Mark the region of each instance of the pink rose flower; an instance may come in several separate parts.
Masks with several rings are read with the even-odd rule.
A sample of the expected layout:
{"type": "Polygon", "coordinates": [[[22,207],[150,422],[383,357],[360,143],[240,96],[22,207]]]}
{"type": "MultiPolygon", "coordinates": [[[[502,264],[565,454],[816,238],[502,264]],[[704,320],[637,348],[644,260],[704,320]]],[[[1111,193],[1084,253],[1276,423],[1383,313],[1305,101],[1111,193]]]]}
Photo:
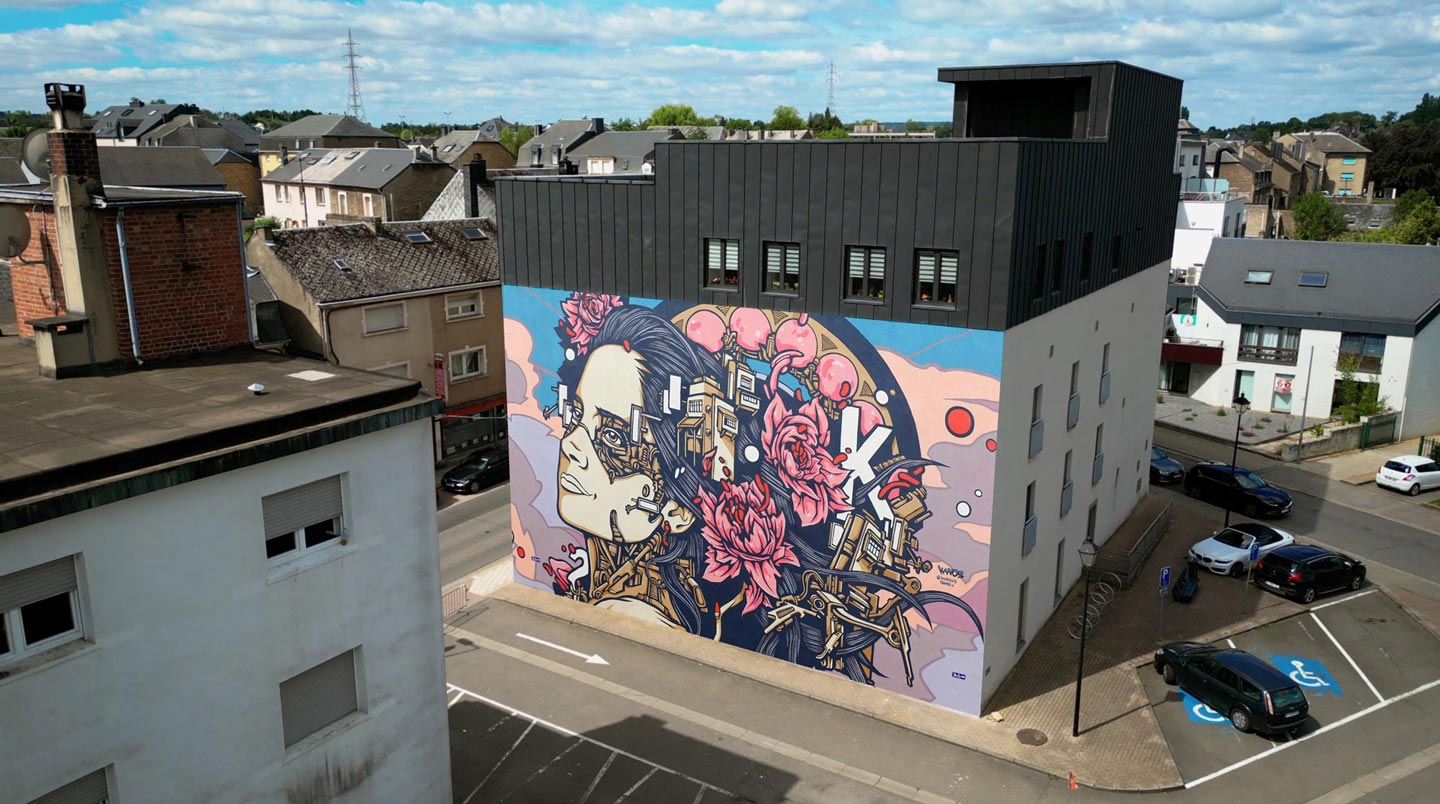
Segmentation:
{"type": "Polygon", "coordinates": [[[562,323],[565,333],[579,354],[584,354],[588,349],[590,341],[597,335],[606,317],[615,309],[624,305],[617,295],[588,292],[576,292],[562,303],[562,310],[566,318],[562,323]]]}
{"type": "Polygon", "coordinates": [[[827,450],[830,441],[828,417],[817,398],[801,406],[797,412],[789,412],[783,400],[784,394],[773,395],[765,412],[761,439],[765,460],[775,466],[786,486],[792,493],[792,503],[802,525],[808,526],[827,521],[832,513],[847,511],[853,507],[846,499],[841,488],[850,475],[850,470],[842,469],[827,450]]]}
{"type": "Polygon", "coordinates": [[[785,518],[776,508],[767,485],[759,478],[742,484],[724,483],[718,496],[702,488],[701,502],[707,566],[702,578],[707,581],[717,583],[740,576],[746,578],[744,615],[765,604],[770,604],[779,596],[777,585],[780,565],[800,566],[792,547],[785,541],[785,518]]]}

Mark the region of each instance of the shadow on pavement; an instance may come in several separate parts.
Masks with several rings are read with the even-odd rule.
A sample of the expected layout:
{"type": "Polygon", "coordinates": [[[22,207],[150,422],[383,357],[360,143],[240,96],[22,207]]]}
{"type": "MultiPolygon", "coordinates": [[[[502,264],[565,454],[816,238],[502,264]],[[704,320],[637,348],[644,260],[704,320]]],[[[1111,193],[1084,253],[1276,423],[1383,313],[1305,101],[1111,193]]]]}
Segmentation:
{"type": "Polygon", "coordinates": [[[573,736],[522,714],[516,714],[467,696],[449,709],[453,797],[457,804],[547,804],[689,802],[704,804],[765,804],[784,801],[798,777],[670,729],[666,723],[650,715],[635,716],[573,736]]]}

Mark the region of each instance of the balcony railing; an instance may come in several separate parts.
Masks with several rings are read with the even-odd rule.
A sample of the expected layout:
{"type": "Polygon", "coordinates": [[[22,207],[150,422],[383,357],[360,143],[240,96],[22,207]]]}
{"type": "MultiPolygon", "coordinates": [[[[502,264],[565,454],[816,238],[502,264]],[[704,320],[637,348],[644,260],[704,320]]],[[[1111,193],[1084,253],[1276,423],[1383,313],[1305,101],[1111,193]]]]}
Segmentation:
{"type": "Polygon", "coordinates": [[[1237,359],[1241,361],[1258,362],[1288,365],[1296,365],[1299,351],[1298,349],[1241,344],[1238,349],[1237,359]]]}
{"type": "Polygon", "coordinates": [[[1064,517],[1072,508],[1074,493],[1074,485],[1073,481],[1067,481],[1062,488],[1060,507],[1060,517],[1064,517]]]}
{"type": "Polygon", "coordinates": [[[1180,201],[1198,201],[1223,202],[1234,199],[1246,199],[1248,194],[1243,191],[1232,189],[1221,192],[1187,191],[1180,192],[1180,201]]]}
{"type": "Polygon", "coordinates": [[[1378,374],[1382,372],[1383,357],[1371,355],[1366,356],[1342,351],[1337,362],[1337,371],[1339,365],[1348,360],[1354,360],[1354,372],[1362,374],[1378,374]]]}
{"type": "Polygon", "coordinates": [[[1224,349],[1224,340],[1216,339],[1192,338],[1181,337],[1177,335],[1167,335],[1164,340],[1164,343],[1190,346],[1198,346],[1211,348],[1224,349]]]}
{"type": "Polygon", "coordinates": [[[1104,468],[1104,453],[1102,452],[1095,455],[1092,462],[1092,485],[1098,484],[1103,476],[1104,468]]]}
{"type": "Polygon", "coordinates": [[[1108,371],[1101,374],[1099,390],[1099,404],[1104,405],[1110,396],[1111,375],[1108,371]]]}
{"type": "Polygon", "coordinates": [[[1033,549],[1037,540],[1038,528],[1038,518],[1032,515],[1025,523],[1023,529],[1022,552],[1022,557],[1027,556],[1033,549]]]}
{"type": "Polygon", "coordinates": [[[1029,453],[1029,457],[1032,458],[1039,454],[1043,446],[1044,432],[1044,420],[1033,421],[1030,430],[1029,453]]]}
{"type": "Polygon", "coordinates": [[[1080,394],[1074,393],[1069,398],[1067,417],[1067,429],[1073,429],[1079,421],[1080,411],[1080,394]]]}

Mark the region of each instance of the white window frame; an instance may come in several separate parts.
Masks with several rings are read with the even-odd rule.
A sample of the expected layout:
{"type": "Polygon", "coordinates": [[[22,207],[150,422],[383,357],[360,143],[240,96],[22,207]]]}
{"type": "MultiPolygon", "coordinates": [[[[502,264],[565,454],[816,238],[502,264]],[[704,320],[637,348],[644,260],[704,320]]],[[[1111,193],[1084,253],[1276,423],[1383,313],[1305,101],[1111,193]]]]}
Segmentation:
{"type": "Polygon", "coordinates": [[[485,346],[469,347],[449,352],[447,366],[452,383],[488,376],[488,357],[485,346]],[[455,360],[457,356],[465,355],[477,352],[481,356],[480,363],[480,370],[474,373],[462,374],[457,374],[455,370],[455,360]]]}
{"type": "Polygon", "coordinates": [[[370,194],[364,194],[364,209],[366,217],[374,217],[374,197],[370,194]]]}
{"type": "Polygon", "coordinates": [[[366,306],[362,308],[362,330],[364,336],[378,335],[408,330],[408,307],[404,301],[399,301],[366,306]],[[370,311],[378,308],[399,306],[402,312],[400,326],[381,329],[371,329],[369,321],[370,311]]]}
{"type": "MultiPolygon", "coordinates": [[[[273,568],[286,569],[308,557],[317,555],[348,543],[349,533],[346,523],[346,513],[348,509],[348,496],[345,490],[344,475],[322,479],[314,482],[335,480],[340,486],[340,513],[327,520],[312,522],[293,531],[287,531],[294,536],[294,547],[266,557],[268,565],[273,568]],[[310,528],[327,523],[335,535],[313,544],[309,543],[307,532],[310,528]]],[[[284,535],[267,536],[262,529],[262,545],[268,553],[269,541],[284,535]]],[[[292,489],[279,489],[266,497],[283,493],[292,489]]],[[[272,575],[271,581],[278,579],[272,575]]],[[[297,488],[309,484],[300,484],[297,488]]],[[[292,572],[283,572],[286,576],[292,572]]],[[[264,496],[261,500],[262,510],[264,496]]],[[[308,561],[304,566],[310,566],[308,561]]]]}
{"type": "Polygon", "coordinates": [[[409,360],[393,362],[370,368],[369,371],[386,374],[392,376],[410,378],[409,367],[409,360]],[[403,366],[404,370],[403,375],[399,374],[392,374],[387,370],[403,366]]]}
{"type": "MultiPolygon", "coordinates": [[[[85,621],[78,589],[79,575],[77,571],[76,585],[63,593],[67,598],[72,616],[72,628],[30,645],[25,644],[22,610],[25,606],[18,606],[12,609],[0,610],[0,620],[4,633],[0,637],[0,667],[9,666],[39,655],[65,644],[85,639],[85,621]]],[[[33,601],[29,605],[50,598],[33,601]]]]}
{"type": "Polygon", "coordinates": [[[483,299],[481,291],[477,290],[449,294],[445,295],[446,314],[446,320],[450,321],[484,317],[483,299]],[[474,300],[473,305],[466,301],[452,302],[453,298],[473,296],[474,300]],[[472,306],[474,311],[464,312],[464,307],[472,306]],[[456,308],[461,312],[455,312],[456,308]]]}
{"type": "Polygon", "coordinates": [[[348,200],[346,191],[337,191],[337,197],[336,208],[343,214],[349,214],[347,200],[348,200]]]}
{"type": "Polygon", "coordinates": [[[314,188],[315,204],[322,207],[327,205],[327,196],[326,189],[322,187],[314,188]]]}

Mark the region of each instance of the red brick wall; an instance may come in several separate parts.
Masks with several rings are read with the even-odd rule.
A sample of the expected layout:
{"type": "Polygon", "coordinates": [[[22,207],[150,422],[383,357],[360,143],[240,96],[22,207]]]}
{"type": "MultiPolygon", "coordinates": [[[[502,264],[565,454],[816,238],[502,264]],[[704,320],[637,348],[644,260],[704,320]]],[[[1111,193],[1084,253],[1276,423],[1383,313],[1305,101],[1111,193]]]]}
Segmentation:
{"type": "Polygon", "coordinates": [[[48,135],[52,163],[51,167],[53,175],[66,175],[78,178],[95,179],[100,177],[98,147],[94,133],[90,131],[53,131],[48,135]]]}
{"type": "MultiPolygon", "coordinates": [[[[233,204],[184,207],[131,208],[125,212],[125,232],[142,358],[153,359],[207,352],[249,342],[248,318],[237,216],[233,204]]],[[[106,212],[103,232],[109,261],[121,355],[130,357],[131,347],[114,212],[106,212]]]]}
{"type": "Polygon", "coordinates": [[[15,305],[17,323],[20,335],[27,338],[33,337],[33,328],[26,324],[27,320],[53,316],[66,312],[55,237],[55,217],[47,207],[37,210],[26,207],[31,229],[30,242],[23,254],[10,260],[10,279],[15,305]],[[48,267],[44,263],[44,257],[48,254],[50,258],[48,267]]]}

